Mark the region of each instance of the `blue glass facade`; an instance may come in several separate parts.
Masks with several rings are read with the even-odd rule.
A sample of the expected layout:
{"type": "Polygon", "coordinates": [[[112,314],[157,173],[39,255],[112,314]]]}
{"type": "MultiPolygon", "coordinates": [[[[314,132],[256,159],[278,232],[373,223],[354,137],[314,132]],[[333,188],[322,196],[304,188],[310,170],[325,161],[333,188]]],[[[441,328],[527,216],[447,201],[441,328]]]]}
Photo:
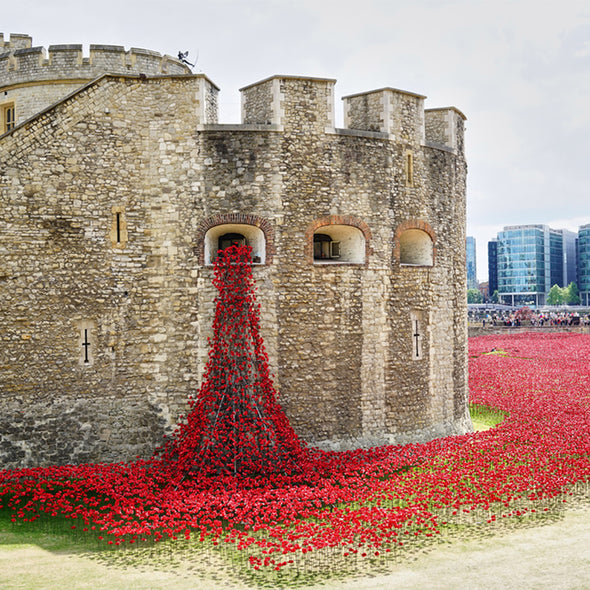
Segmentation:
{"type": "Polygon", "coordinates": [[[544,225],[507,226],[497,235],[497,239],[488,242],[488,263],[490,296],[497,288],[502,302],[515,305],[544,305],[551,286],[567,287],[573,281],[578,285],[582,305],[590,306],[590,224],[582,225],[578,232],[562,229],[556,230],[544,225]]]}
{"type": "Polygon", "coordinates": [[[578,282],[577,273],[577,244],[578,234],[579,233],[563,229],[562,230],[555,230],[560,233],[563,239],[563,285],[566,286],[573,282],[578,282]]]}
{"type": "Polygon", "coordinates": [[[476,241],[474,237],[468,236],[466,239],[466,255],[467,277],[467,289],[477,289],[478,287],[476,264],[476,241]]]}
{"type": "Polygon", "coordinates": [[[498,233],[497,259],[498,289],[502,301],[515,305],[541,305],[545,303],[545,297],[551,286],[551,250],[550,229],[543,225],[528,225],[526,226],[506,226],[503,231],[498,233]]]}
{"type": "Polygon", "coordinates": [[[564,258],[563,237],[560,231],[550,230],[550,287],[556,284],[561,287],[565,286],[564,283],[564,267],[563,262],[564,258]]]}
{"type": "Polygon", "coordinates": [[[490,278],[490,290],[493,276],[497,272],[498,290],[503,302],[515,305],[543,305],[550,289],[554,284],[564,288],[572,282],[577,282],[580,291],[586,291],[585,300],[582,295],[582,303],[586,302],[590,296],[590,224],[580,227],[580,243],[577,247],[578,233],[563,229],[555,230],[543,225],[506,226],[498,235],[495,248],[497,252],[495,270],[490,248],[494,241],[488,244],[488,259],[490,278]],[[582,281],[586,288],[582,288],[582,281]]]}
{"type": "Polygon", "coordinates": [[[497,263],[498,249],[498,242],[494,239],[488,243],[488,270],[489,292],[490,298],[497,289],[498,291],[498,267],[497,263]]]}
{"type": "Polygon", "coordinates": [[[578,236],[578,286],[582,305],[590,305],[590,224],[580,226],[578,236]]]}

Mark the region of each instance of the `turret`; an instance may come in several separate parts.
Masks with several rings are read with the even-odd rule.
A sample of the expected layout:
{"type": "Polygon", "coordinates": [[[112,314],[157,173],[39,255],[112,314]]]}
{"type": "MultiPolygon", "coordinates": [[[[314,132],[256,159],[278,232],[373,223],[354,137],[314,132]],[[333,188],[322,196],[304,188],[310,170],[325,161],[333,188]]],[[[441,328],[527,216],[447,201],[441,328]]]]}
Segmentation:
{"type": "Polygon", "coordinates": [[[123,46],[101,45],[90,45],[90,57],[83,57],[82,45],[54,45],[49,47],[47,55],[44,47],[31,47],[32,37],[11,35],[10,42],[4,42],[4,36],[0,36],[0,70],[0,88],[25,83],[40,81],[73,79],[90,81],[104,73],[121,74],[172,75],[192,73],[188,66],[176,58],[140,48],[132,48],[127,52],[123,46]]]}
{"type": "MultiPolygon", "coordinates": [[[[47,51],[42,47],[32,47],[32,38],[25,35],[11,35],[9,41],[4,41],[4,35],[0,33],[0,89],[2,93],[0,100],[0,135],[59,101],[81,87],[105,74],[143,76],[192,75],[191,69],[179,59],[144,49],[132,48],[127,52],[123,46],[107,45],[90,45],[89,57],[84,57],[82,45],[51,45],[47,51]]],[[[200,88],[201,122],[217,122],[217,95],[218,89],[205,79],[200,88]]]]}

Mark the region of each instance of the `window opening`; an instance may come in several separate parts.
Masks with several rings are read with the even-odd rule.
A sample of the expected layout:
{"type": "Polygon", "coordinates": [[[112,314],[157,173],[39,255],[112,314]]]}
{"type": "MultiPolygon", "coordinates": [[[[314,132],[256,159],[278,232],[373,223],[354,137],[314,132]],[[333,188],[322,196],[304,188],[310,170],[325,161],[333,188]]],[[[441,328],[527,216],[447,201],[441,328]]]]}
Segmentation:
{"type": "Polygon", "coordinates": [[[421,336],[419,328],[419,323],[418,319],[412,319],[413,329],[413,335],[414,343],[413,354],[414,358],[420,358],[421,354],[420,353],[420,342],[421,336]]]}
{"type": "Polygon", "coordinates": [[[88,330],[86,327],[84,330],[84,340],[82,344],[84,351],[84,363],[88,363],[90,362],[89,357],[89,352],[88,347],[89,349],[90,345],[88,330]]]}
{"type": "Polygon", "coordinates": [[[14,104],[10,104],[2,109],[2,134],[11,130],[16,126],[15,113],[15,108],[14,104]]]}
{"type": "Polygon", "coordinates": [[[412,353],[411,358],[414,360],[418,360],[423,358],[422,342],[423,338],[423,331],[422,312],[415,311],[410,314],[411,323],[412,353]]]}
{"type": "Polygon", "coordinates": [[[253,264],[264,264],[266,256],[266,240],[264,232],[257,226],[245,224],[222,224],[210,228],[205,235],[204,242],[204,260],[208,265],[213,264],[220,252],[233,245],[246,245],[252,247],[252,260],[253,264]]]}
{"type": "Polygon", "coordinates": [[[128,241],[128,235],[126,218],[124,206],[113,206],[111,210],[112,214],[111,226],[109,233],[109,238],[113,247],[120,248],[125,248],[128,241]]]}
{"type": "Polygon", "coordinates": [[[79,333],[78,348],[78,361],[80,366],[92,366],[94,362],[93,353],[95,341],[95,330],[96,326],[94,322],[90,320],[81,320],[77,323],[78,335],[79,333]]]}
{"type": "Polygon", "coordinates": [[[428,233],[418,229],[408,229],[401,233],[399,242],[400,244],[400,263],[404,265],[425,266],[433,266],[433,244],[432,239],[428,233]]]}
{"type": "Polygon", "coordinates": [[[326,234],[319,233],[314,235],[314,259],[339,259],[341,256],[341,242],[333,240],[332,237],[326,234]]]}
{"type": "Polygon", "coordinates": [[[218,252],[226,249],[232,246],[242,246],[247,244],[246,238],[242,234],[236,233],[227,233],[220,236],[218,240],[218,252]]]}
{"type": "Polygon", "coordinates": [[[411,187],[413,184],[413,175],[414,171],[413,160],[413,153],[410,151],[406,151],[406,185],[411,187]]]}
{"type": "Polygon", "coordinates": [[[232,246],[240,246],[247,245],[247,241],[245,237],[241,234],[237,233],[228,233],[220,236],[218,240],[217,256],[221,256],[223,251],[232,246]]]}

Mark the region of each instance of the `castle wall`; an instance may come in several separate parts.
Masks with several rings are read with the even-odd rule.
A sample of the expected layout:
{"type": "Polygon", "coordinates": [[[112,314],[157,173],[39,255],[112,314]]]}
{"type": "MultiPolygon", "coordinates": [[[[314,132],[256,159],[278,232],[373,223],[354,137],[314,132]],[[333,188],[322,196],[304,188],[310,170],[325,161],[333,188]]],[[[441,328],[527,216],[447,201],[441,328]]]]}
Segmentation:
{"type": "Polygon", "coordinates": [[[189,133],[199,124],[197,102],[199,78],[172,78],[166,81],[106,78],[22,128],[18,128],[0,144],[0,160],[6,164],[0,177],[2,192],[2,254],[0,264],[2,347],[1,359],[2,409],[0,430],[4,434],[0,447],[5,462],[25,464],[128,459],[138,454],[149,455],[167,428],[184,410],[187,397],[197,386],[195,333],[190,328],[196,318],[192,219],[185,214],[190,172],[177,164],[197,149],[189,133]],[[84,362],[84,329],[88,337],[89,362],[84,362]],[[117,211],[120,215],[119,243],[113,229],[117,211]],[[21,439],[12,434],[22,423],[21,439]]]}
{"type": "MultiPolygon", "coordinates": [[[[398,129],[411,128],[411,112],[415,113],[414,129],[405,142],[392,142],[386,137],[335,130],[325,133],[331,119],[331,81],[279,78],[246,88],[245,104],[250,104],[249,124],[268,124],[268,132],[217,128],[201,136],[202,152],[206,166],[200,209],[213,216],[229,211],[255,212],[276,226],[276,254],[260,285],[259,299],[269,315],[265,335],[282,402],[297,432],[308,441],[327,447],[357,446],[445,435],[468,427],[465,406],[461,416],[455,416],[456,387],[464,388],[465,348],[456,355],[457,344],[465,335],[462,319],[465,309],[462,299],[464,261],[454,243],[464,235],[463,215],[465,167],[449,147],[441,150],[422,147],[418,142],[423,126],[423,114],[413,109],[418,97],[409,94],[404,124],[398,129]],[[312,227],[328,218],[344,224],[359,220],[368,227],[368,257],[362,264],[315,265],[305,247],[312,227]],[[407,267],[391,260],[395,242],[394,229],[409,220],[429,219],[437,241],[435,266],[421,268],[407,267]],[[410,317],[418,311],[424,325],[423,360],[411,361],[412,327],[410,317]],[[406,185],[405,159],[408,146],[415,150],[413,185],[406,185]],[[266,96],[268,111],[264,110],[261,96],[266,96]]],[[[204,306],[214,294],[202,291],[201,301],[204,306]]],[[[263,270],[255,267],[255,277],[261,277],[263,270]]]]}
{"type": "Polygon", "coordinates": [[[465,229],[465,166],[462,149],[462,117],[453,109],[439,128],[455,130],[442,144],[423,135],[430,127],[419,95],[386,89],[378,102],[355,96],[354,105],[371,104],[369,113],[354,116],[370,129],[333,129],[333,80],[276,76],[243,89],[245,125],[215,125],[216,88],[203,76],[106,76],[93,82],[3,137],[0,143],[0,232],[0,326],[0,385],[1,389],[0,456],[6,466],[123,459],[149,455],[186,410],[186,398],[196,392],[205,363],[214,310],[213,269],[204,255],[208,231],[222,224],[254,226],[266,236],[266,259],[253,267],[262,315],[261,326],[280,400],[296,431],[308,442],[327,448],[346,448],[430,438],[467,431],[465,262],[463,248],[465,229]],[[314,259],[313,234],[333,231],[363,245],[349,261],[314,259]],[[417,264],[404,261],[406,231],[419,233],[432,247],[432,260],[417,264]]]}
{"type": "Polygon", "coordinates": [[[0,98],[0,108],[4,105],[13,104],[18,105],[18,109],[15,108],[15,115],[17,124],[22,122],[51,105],[56,103],[71,93],[79,89],[82,84],[78,80],[71,83],[66,82],[59,84],[48,84],[43,86],[41,92],[38,85],[32,86],[23,86],[6,89],[0,98]]]}
{"type": "Polygon", "coordinates": [[[0,85],[4,93],[0,100],[0,106],[9,102],[16,102],[16,122],[20,123],[63,98],[78,88],[105,73],[127,75],[131,74],[156,75],[192,75],[190,68],[178,59],[145,49],[131,48],[128,52],[121,46],[99,45],[90,45],[89,57],[83,57],[82,45],[58,45],[50,46],[47,52],[44,47],[31,47],[31,37],[11,35],[10,42],[0,43],[0,85]]]}

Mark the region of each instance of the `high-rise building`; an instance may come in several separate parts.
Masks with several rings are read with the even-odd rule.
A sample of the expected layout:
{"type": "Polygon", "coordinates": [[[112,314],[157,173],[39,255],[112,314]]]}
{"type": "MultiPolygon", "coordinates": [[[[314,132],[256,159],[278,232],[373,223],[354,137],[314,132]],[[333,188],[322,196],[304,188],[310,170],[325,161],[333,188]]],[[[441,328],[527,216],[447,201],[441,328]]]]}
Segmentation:
{"type": "MultiPolygon", "coordinates": [[[[576,280],[576,233],[565,229],[554,230],[546,225],[528,225],[506,226],[503,231],[498,233],[497,242],[489,242],[488,255],[490,271],[490,283],[493,282],[494,268],[491,252],[494,248],[498,251],[496,265],[499,296],[503,302],[514,305],[543,305],[549,291],[554,284],[563,287],[576,280]]],[[[491,283],[489,291],[493,293],[491,283]]]]}
{"type": "Polygon", "coordinates": [[[488,242],[488,284],[489,296],[492,297],[494,292],[498,290],[498,263],[497,259],[498,255],[498,242],[496,238],[488,242]]]}
{"type": "Polygon", "coordinates": [[[498,289],[501,300],[506,303],[513,305],[541,305],[545,303],[545,296],[551,287],[550,260],[550,231],[547,225],[520,225],[518,226],[506,226],[503,231],[498,233],[498,256],[497,260],[498,278],[498,289]]]}
{"type": "Polygon", "coordinates": [[[543,305],[552,286],[566,287],[573,282],[577,283],[583,305],[590,305],[590,224],[580,227],[579,233],[564,229],[553,229],[543,224],[507,226],[488,245],[489,292],[491,296],[498,289],[501,302],[516,305],[543,305]]]}
{"type": "Polygon", "coordinates": [[[578,286],[582,305],[590,305],[590,223],[579,227],[578,238],[578,248],[577,252],[578,256],[578,286]]]}
{"type": "Polygon", "coordinates": [[[563,262],[564,258],[563,235],[559,232],[562,230],[554,230],[550,228],[549,233],[550,262],[549,273],[550,287],[557,285],[563,288],[564,284],[564,267],[563,262]]]}
{"type": "Polygon", "coordinates": [[[578,233],[565,229],[555,230],[561,234],[563,243],[563,286],[567,286],[572,282],[577,282],[577,268],[578,264],[577,255],[577,245],[578,233]]]}
{"type": "Polygon", "coordinates": [[[467,278],[467,289],[477,289],[478,287],[476,263],[476,242],[475,238],[471,236],[466,236],[466,256],[467,278]]]}

